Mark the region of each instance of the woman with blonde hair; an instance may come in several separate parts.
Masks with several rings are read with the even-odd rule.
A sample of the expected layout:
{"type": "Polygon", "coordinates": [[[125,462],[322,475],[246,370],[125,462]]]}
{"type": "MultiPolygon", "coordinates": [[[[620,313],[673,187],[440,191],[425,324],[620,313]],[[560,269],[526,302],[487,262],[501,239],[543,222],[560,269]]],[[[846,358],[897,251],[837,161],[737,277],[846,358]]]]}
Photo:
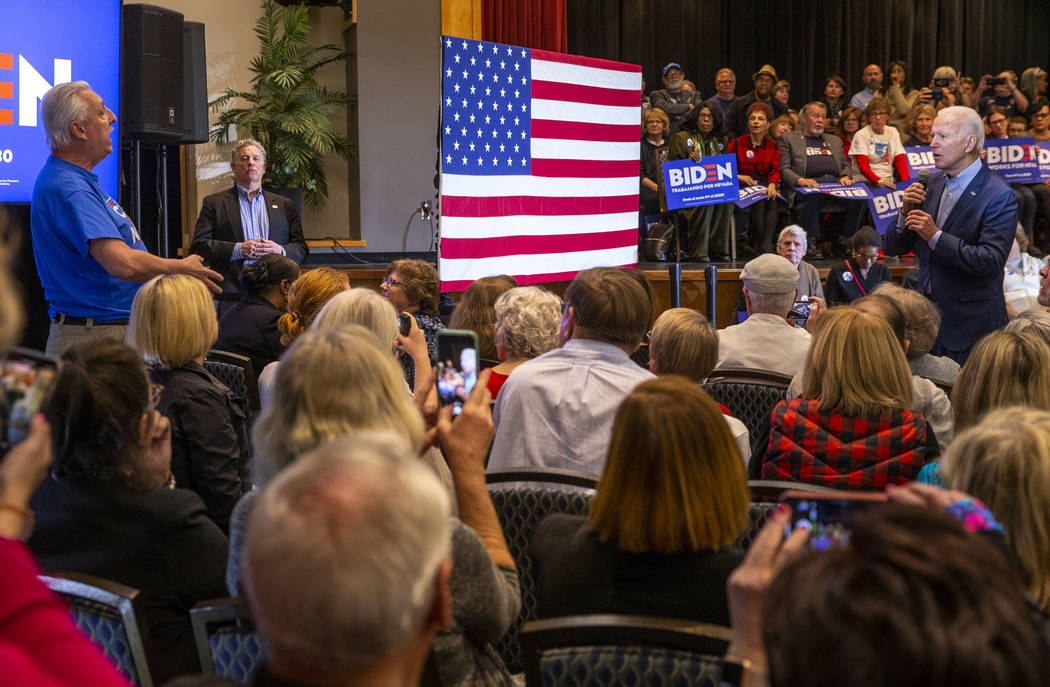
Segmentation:
{"type": "Polygon", "coordinates": [[[531,550],[537,573],[536,595],[540,617],[602,613],[618,613],[681,618],[726,625],[729,619],[726,598],[726,580],[743,555],[732,545],[747,525],[749,496],[744,466],[718,406],[700,388],[683,377],[667,376],[641,383],[622,402],[614,420],[607,457],[588,516],[553,514],[542,521],[533,535],[531,550]]]}
{"type": "MultiPolygon", "coordinates": [[[[265,486],[280,471],[306,453],[338,437],[362,430],[387,432],[406,442],[412,453],[419,454],[424,446],[423,418],[405,391],[401,371],[389,352],[389,345],[361,326],[349,325],[325,331],[309,331],[295,342],[283,359],[276,376],[273,398],[253,428],[259,479],[265,486]]],[[[453,426],[449,408],[445,408],[438,424],[438,438],[456,435],[458,442],[441,441],[452,467],[455,493],[462,519],[452,519],[452,571],[449,584],[452,600],[452,626],[435,636],[432,651],[442,684],[479,684],[512,687],[511,677],[490,644],[503,635],[520,611],[518,576],[484,485],[483,461],[492,431],[489,397],[483,384],[479,384],[453,426]],[[468,436],[476,445],[464,456],[468,436]],[[478,427],[487,425],[487,435],[478,427]]],[[[230,552],[227,568],[227,583],[232,594],[238,594],[241,575],[241,553],[256,496],[252,491],[239,502],[231,527],[230,552]]]]}
{"type": "MultiPolygon", "coordinates": [[[[691,308],[673,308],[664,311],[656,320],[650,334],[650,348],[649,370],[658,376],[675,375],[684,377],[697,384],[702,383],[715,368],[718,360],[719,341],[714,329],[703,315],[691,308]]],[[[728,408],[716,402],[722,412],[745,465],[751,457],[750,435],[746,425],[732,416],[728,408]]]]}
{"type": "Polygon", "coordinates": [[[204,358],[217,338],[218,325],[211,295],[201,281],[186,275],[166,275],[152,278],[140,288],[133,301],[128,333],[128,343],[146,361],[152,383],[163,386],[157,408],[170,419],[172,439],[171,471],[177,486],[195,491],[204,500],[209,515],[224,532],[228,529],[230,515],[238,499],[250,486],[248,470],[251,453],[247,430],[247,415],[241,403],[230,390],[203,367],[204,358]]]}
{"type": "Polygon", "coordinates": [[[1050,348],[1036,333],[1028,331],[1016,332],[997,330],[983,337],[974,347],[955,383],[951,397],[956,430],[961,431],[977,423],[983,414],[995,408],[1013,405],[1022,405],[1050,411],[1050,348]]]}
{"type": "Polygon", "coordinates": [[[1007,543],[1019,563],[1023,580],[1031,595],[1044,613],[1050,612],[1050,413],[1045,409],[1012,406],[991,410],[974,426],[961,433],[942,458],[942,472],[946,486],[979,498],[1005,527],[1007,543]]]}
{"type": "Polygon", "coordinates": [[[659,108],[654,108],[643,112],[642,123],[640,161],[640,206],[643,217],[659,214],[659,178],[661,171],[660,163],[665,156],[670,128],[670,120],[665,111],[659,108]]]}
{"type": "MultiPolygon", "coordinates": [[[[301,276],[289,287],[287,298],[287,312],[278,319],[277,325],[281,335],[281,344],[287,347],[309,328],[314,319],[329,300],[337,294],[350,289],[350,281],[346,274],[327,267],[320,267],[302,272],[301,276]]],[[[258,380],[261,404],[265,405],[268,400],[278,365],[279,360],[267,365],[260,374],[258,380]]]]}
{"type": "Polygon", "coordinates": [[[414,318],[409,318],[411,332],[406,336],[399,333],[398,316],[390,302],[374,291],[363,288],[352,288],[334,296],[322,309],[310,327],[311,331],[324,332],[338,329],[350,325],[360,325],[372,332],[380,343],[390,342],[393,353],[403,352],[411,358],[415,365],[415,378],[412,390],[415,395],[425,395],[430,391],[431,379],[431,366],[424,334],[415,323],[414,318]]]}
{"type": "Polygon", "coordinates": [[[500,363],[493,368],[487,385],[494,399],[513,370],[523,363],[558,347],[562,311],[560,298],[542,287],[526,286],[512,288],[501,295],[494,304],[495,321],[493,337],[500,363]]]}
{"type": "Polygon", "coordinates": [[[832,308],[822,315],[804,366],[802,398],[780,402],[774,409],[770,439],[762,460],[762,476],[766,479],[791,480],[844,489],[877,490],[889,484],[902,484],[914,478],[936,446],[928,437],[926,419],[910,409],[913,399],[912,380],[902,346],[884,319],[856,308],[832,308]]]}

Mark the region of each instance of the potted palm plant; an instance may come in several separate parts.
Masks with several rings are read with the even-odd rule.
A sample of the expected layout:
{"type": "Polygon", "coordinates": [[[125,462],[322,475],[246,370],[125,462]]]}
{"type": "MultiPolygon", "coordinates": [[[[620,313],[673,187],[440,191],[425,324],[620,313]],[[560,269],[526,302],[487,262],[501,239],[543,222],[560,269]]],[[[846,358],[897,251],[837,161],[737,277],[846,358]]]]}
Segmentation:
{"type": "Polygon", "coordinates": [[[311,46],[307,44],[310,27],[307,7],[301,4],[283,8],[271,0],[262,2],[263,13],[254,28],[261,50],[248,67],[253,75],[250,90],[240,91],[229,88],[209,105],[220,114],[210,136],[216,143],[226,143],[233,137],[251,136],[261,142],[267,151],[267,169],[263,182],[272,188],[299,190],[306,204],[317,211],[323,208],[328,196],[324,155],[333,151],[349,162],[357,153],[348,138],[334,129],[330,117],[337,110],[345,111],[354,106],[354,97],[341,91],[329,90],[318,83],[317,72],[326,65],[345,61],[349,55],[336,45],[311,46]]]}

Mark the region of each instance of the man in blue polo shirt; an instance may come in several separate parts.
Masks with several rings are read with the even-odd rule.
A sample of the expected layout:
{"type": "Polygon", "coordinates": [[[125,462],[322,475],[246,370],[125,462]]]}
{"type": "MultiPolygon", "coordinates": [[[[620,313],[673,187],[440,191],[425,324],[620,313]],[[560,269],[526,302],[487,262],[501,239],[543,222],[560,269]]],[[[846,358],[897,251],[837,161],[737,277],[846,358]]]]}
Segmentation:
{"type": "Polygon", "coordinates": [[[115,115],[85,81],[59,84],[46,93],[42,101],[42,116],[51,154],[37,178],[32,198],[31,235],[38,272],[49,304],[50,329],[46,352],[58,356],[65,348],[86,338],[101,336],[123,340],[133,299],[140,283],[160,274],[187,274],[200,279],[217,294],[222,276],[204,266],[199,255],[176,260],[162,258],[149,254],[137,230],[123,209],[100,186],[92,169],[112,152],[111,136],[115,115]]]}

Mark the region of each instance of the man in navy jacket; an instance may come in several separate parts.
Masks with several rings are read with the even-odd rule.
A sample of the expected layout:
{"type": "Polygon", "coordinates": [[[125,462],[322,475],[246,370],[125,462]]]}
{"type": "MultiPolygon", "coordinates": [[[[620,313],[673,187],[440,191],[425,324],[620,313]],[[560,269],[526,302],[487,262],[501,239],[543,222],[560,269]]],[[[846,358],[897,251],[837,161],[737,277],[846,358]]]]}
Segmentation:
{"type": "Polygon", "coordinates": [[[1017,225],[1017,205],[1010,187],[1003,179],[986,168],[978,157],[984,142],[983,124],[975,111],[965,107],[949,107],[941,111],[934,122],[931,148],[936,166],[944,174],[933,174],[926,189],[921,183],[914,183],[905,191],[900,216],[887,228],[884,251],[896,256],[913,250],[919,260],[918,289],[933,300],[944,316],[932,354],[951,357],[962,365],[976,341],[986,334],[1005,325],[1007,318],[1002,291],[1003,269],[1017,225]]]}

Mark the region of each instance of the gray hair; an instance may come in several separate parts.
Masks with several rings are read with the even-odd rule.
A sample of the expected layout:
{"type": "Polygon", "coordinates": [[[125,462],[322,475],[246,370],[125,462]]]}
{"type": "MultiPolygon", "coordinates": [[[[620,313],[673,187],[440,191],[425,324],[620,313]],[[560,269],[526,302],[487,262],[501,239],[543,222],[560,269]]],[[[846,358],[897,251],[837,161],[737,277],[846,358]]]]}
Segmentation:
{"type": "Polygon", "coordinates": [[[827,108],[826,104],[820,101],[812,101],[805,104],[802,108],[800,112],[800,117],[804,118],[808,112],[811,107],[819,107],[825,110],[825,115],[827,112],[827,108]]]}
{"type": "Polygon", "coordinates": [[[341,437],[310,452],[279,475],[257,498],[247,533],[244,557],[246,596],[268,656],[298,672],[346,675],[367,669],[419,631],[434,600],[441,563],[449,557],[451,536],[448,497],[434,474],[397,435],[381,432],[361,432],[341,437]]]}
{"type": "Polygon", "coordinates": [[[932,79],[946,78],[947,79],[954,79],[957,75],[956,69],[948,65],[943,65],[935,69],[932,76],[932,79]]]}
{"type": "Polygon", "coordinates": [[[59,150],[71,144],[73,139],[69,129],[69,123],[87,118],[88,112],[88,103],[79,94],[92,89],[86,81],[73,81],[56,85],[45,93],[42,99],[41,110],[45,133],[48,144],[52,150],[59,150]]]}
{"type": "Polygon", "coordinates": [[[339,329],[352,324],[360,325],[373,332],[380,343],[393,345],[398,332],[398,314],[389,301],[373,290],[362,288],[352,288],[336,295],[326,303],[310,326],[310,331],[323,332],[339,329]]]}
{"type": "Polygon", "coordinates": [[[929,353],[935,341],[941,324],[942,316],[934,303],[920,292],[905,288],[893,282],[883,282],[872,291],[873,295],[885,296],[894,302],[899,308],[905,319],[905,337],[910,343],[905,357],[910,361],[915,360],[929,353]]]}
{"type": "Polygon", "coordinates": [[[808,237],[806,231],[799,225],[793,224],[787,226],[782,229],[778,236],[778,244],[783,241],[786,236],[790,235],[800,239],[804,255],[808,250],[808,237]]]}
{"type": "Polygon", "coordinates": [[[1005,326],[1005,331],[1013,333],[1020,333],[1024,331],[1029,331],[1037,335],[1050,345],[1050,313],[1038,308],[1034,308],[1022,312],[1005,326]]]}
{"type": "Polygon", "coordinates": [[[530,359],[557,348],[561,316],[561,301],[556,295],[542,288],[534,286],[514,287],[502,294],[495,302],[496,323],[494,329],[494,341],[496,345],[509,351],[513,357],[530,359]]]}
{"type": "Polygon", "coordinates": [[[971,154],[976,156],[983,147],[985,139],[984,125],[980,117],[974,109],[964,106],[951,106],[940,111],[938,118],[945,116],[950,118],[951,125],[955,128],[956,133],[966,136],[972,135],[976,137],[976,145],[971,154]]]}
{"type": "Polygon", "coordinates": [[[266,150],[260,142],[252,138],[245,138],[239,140],[235,143],[231,153],[231,161],[235,164],[238,160],[238,156],[241,150],[246,147],[251,146],[258,148],[262,156],[264,163],[266,160],[266,150]]]}
{"type": "Polygon", "coordinates": [[[1020,86],[1022,91],[1027,93],[1031,97],[1035,97],[1036,93],[1036,86],[1038,79],[1042,76],[1046,76],[1046,72],[1038,66],[1025,69],[1020,78],[1020,86]]]}
{"type": "Polygon", "coordinates": [[[750,297],[752,313],[763,313],[772,314],[780,316],[786,316],[794,303],[796,289],[791,291],[783,293],[760,293],[748,290],[748,293],[750,297]]]}

